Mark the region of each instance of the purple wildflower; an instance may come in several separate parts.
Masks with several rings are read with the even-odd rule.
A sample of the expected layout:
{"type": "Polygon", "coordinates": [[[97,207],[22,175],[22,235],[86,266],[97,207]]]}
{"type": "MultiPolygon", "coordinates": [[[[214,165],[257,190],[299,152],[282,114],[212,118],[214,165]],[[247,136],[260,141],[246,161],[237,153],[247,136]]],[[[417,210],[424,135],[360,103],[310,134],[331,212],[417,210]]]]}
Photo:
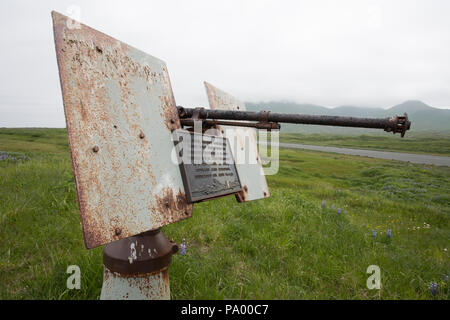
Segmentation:
{"type": "Polygon", "coordinates": [[[322,202],[322,208],[325,208],[326,204],[324,199],[322,202]]]}
{"type": "Polygon", "coordinates": [[[340,207],[337,211],[337,214],[340,215],[341,214],[341,210],[340,207]]]}
{"type": "Polygon", "coordinates": [[[375,239],[377,235],[377,232],[374,230],[372,230],[372,235],[375,239]]]}
{"type": "Polygon", "coordinates": [[[180,245],[180,255],[182,255],[182,256],[186,254],[186,246],[185,239],[183,239],[181,244],[180,245]]]}
{"type": "Polygon", "coordinates": [[[430,283],[430,287],[429,288],[433,296],[435,296],[437,293],[438,288],[438,284],[436,283],[432,283],[434,282],[430,283]]]}
{"type": "Polygon", "coordinates": [[[388,229],[386,234],[387,238],[391,238],[391,229],[388,229]]]}

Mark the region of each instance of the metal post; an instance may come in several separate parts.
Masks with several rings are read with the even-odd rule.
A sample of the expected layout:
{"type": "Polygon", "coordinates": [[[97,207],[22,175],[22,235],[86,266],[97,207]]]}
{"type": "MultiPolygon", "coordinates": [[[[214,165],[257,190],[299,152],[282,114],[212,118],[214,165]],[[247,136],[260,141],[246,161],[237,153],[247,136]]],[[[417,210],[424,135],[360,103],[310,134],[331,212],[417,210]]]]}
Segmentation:
{"type": "Polygon", "coordinates": [[[100,300],[170,300],[170,295],[169,276],[168,271],[171,260],[171,256],[178,251],[178,246],[170,240],[165,237],[159,229],[150,231],[114,242],[105,245],[103,258],[104,268],[104,278],[100,300]]]}

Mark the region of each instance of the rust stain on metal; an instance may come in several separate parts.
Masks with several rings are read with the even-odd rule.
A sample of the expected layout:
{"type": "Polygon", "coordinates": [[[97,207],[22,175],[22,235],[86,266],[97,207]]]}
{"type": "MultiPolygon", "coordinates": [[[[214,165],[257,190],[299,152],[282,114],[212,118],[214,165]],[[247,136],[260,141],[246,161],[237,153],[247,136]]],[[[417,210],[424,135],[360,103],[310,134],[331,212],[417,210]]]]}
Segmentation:
{"type": "Polygon", "coordinates": [[[169,161],[173,146],[171,130],[181,127],[166,65],[162,61],[82,24],[80,29],[68,29],[66,16],[53,12],[55,42],[72,163],[86,248],[91,248],[168,224],[189,217],[193,207],[185,201],[179,201],[175,193],[184,196],[184,189],[178,165],[169,161]],[[157,200],[170,194],[169,190],[173,193],[170,208],[162,208],[157,200]],[[122,231],[117,235],[117,228],[122,231]]]}
{"type": "Polygon", "coordinates": [[[164,282],[168,286],[170,285],[169,276],[168,268],[162,272],[163,283],[164,282]]]}
{"type": "Polygon", "coordinates": [[[140,278],[158,274],[164,272],[164,271],[169,269],[169,267],[166,267],[156,271],[148,272],[142,272],[130,274],[124,274],[117,272],[112,271],[108,269],[108,268],[104,266],[104,267],[110,271],[109,277],[116,277],[133,279],[134,278],[140,278]]]}
{"type": "Polygon", "coordinates": [[[156,202],[157,206],[154,210],[160,212],[160,216],[163,220],[170,221],[175,214],[179,220],[180,220],[192,215],[192,205],[190,207],[185,194],[180,188],[176,195],[174,195],[173,190],[169,188],[165,188],[156,198],[156,202]],[[184,216],[179,216],[179,213],[183,210],[184,216]]]}
{"type": "Polygon", "coordinates": [[[164,122],[168,129],[171,131],[182,128],[181,127],[181,123],[180,123],[177,109],[172,108],[173,105],[175,105],[175,101],[173,96],[163,96],[165,97],[160,97],[160,100],[163,106],[161,112],[161,116],[164,120],[164,122]]]}
{"type": "Polygon", "coordinates": [[[124,299],[129,300],[153,300],[157,299],[166,300],[170,299],[170,288],[168,267],[158,272],[131,275],[124,275],[111,271],[105,266],[103,286],[101,296],[101,300],[120,300],[124,299]]]}
{"type": "Polygon", "coordinates": [[[236,198],[238,202],[245,202],[249,201],[248,196],[248,187],[246,186],[244,186],[243,190],[240,192],[236,194],[236,198]]]}

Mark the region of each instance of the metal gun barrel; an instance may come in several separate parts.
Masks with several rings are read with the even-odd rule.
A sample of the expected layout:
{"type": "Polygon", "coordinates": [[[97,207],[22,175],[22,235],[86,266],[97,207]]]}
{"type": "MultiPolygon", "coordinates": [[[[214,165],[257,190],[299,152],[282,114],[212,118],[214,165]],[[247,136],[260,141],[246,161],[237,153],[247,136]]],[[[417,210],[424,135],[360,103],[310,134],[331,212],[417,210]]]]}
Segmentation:
{"type": "Polygon", "coordinates": [[[179,115],[181,119],[204,120],[227,120],[250,121],[256,121],[260,123],[280,123],[303,124],[332,126],[351,127],[382,129],[388,132],[400,133],[403,138],[406,131],[410,129],[411,124],[406,113],[402,116],[397,116],[385,118],[364,118],[350,117],[315,115],[294,114],[278,113],[267,111],[254,112],[248,111],[213,110],[201,108],[190,108],[178,107],[179,115]]]}

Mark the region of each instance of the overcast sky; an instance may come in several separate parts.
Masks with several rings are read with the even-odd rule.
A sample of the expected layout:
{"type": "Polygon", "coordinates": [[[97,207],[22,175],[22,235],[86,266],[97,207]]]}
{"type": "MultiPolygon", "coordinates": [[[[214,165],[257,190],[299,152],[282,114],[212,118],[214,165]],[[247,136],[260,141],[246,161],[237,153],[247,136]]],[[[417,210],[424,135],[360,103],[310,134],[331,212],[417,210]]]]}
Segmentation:
{"type": "Polygon", "coordinates": [[[208,105],[203,84],[205,80],[245,101],[287,100],[302,103],[310,103],[333,107],[341,105],[355,105],[369,107],[388,107],[412,99],[417,99],[435,107],[450,108],[450,1],[427,0],[381,1],[368,0],[340,1],[147,1],[94,1],[0,0],[0,127],[36,126],[61,127],[65,125],[53,37],[51,9],[67,15],[79,13],[79,21],[163,60],[167,63],[177,104],[189,107],[208,105]]]}

